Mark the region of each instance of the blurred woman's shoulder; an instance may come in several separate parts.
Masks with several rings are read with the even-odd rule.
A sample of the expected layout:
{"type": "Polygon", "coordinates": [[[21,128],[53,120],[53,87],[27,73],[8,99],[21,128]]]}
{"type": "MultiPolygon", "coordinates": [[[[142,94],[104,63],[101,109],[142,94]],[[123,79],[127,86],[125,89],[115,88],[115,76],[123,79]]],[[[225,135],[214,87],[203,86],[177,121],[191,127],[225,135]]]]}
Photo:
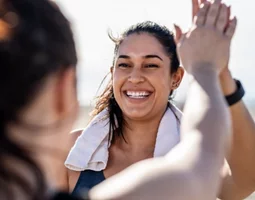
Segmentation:
{"type": "MultiPolygon", "coordinates": [[[[68,187],[69,192],[72,192],[77,182],[80,175],[80,171],[74,171],[67,168],[65,169],[67,169],[67,173],[68,187]]],[[[74,145],[77,139],[82,133],[85,130],[83,129],[77,129],[73,130],[70,134],[70,151],[71,149],[74,145]]]]}

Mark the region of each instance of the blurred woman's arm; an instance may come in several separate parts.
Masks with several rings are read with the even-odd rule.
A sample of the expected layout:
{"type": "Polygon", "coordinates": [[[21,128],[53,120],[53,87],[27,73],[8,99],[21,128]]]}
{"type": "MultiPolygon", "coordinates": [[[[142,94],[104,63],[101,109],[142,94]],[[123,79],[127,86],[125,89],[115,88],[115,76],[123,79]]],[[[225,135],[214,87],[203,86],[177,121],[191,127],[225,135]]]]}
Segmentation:
{"type": "MultiPolygon", "coordinates": [[[[229,107],[232,121],[233,137],[230,154],[227,158],[228,163],[225,163],[222,175],[223,175],[223,181],[222,188],[219,195],[221,199],[226,200],[240,200],[246,197],[255,191],[255,172],[254,168],[255,164],[255,124],[253,119],[243,101],[242,100],[237,103],[229,107]]],[[[231,75],[229,68],[227,64],[221,72],[219,76],[222,90],[224,96],[226,96],[234,93],[237,89],[235,81],[231,75]]],[[[192,20],[199,9],[200,4],[205,2],[207,0],[192,0],[192,20]]],[[[229,11],[230,16],[230,7],[228,7],[229,11]]]]}

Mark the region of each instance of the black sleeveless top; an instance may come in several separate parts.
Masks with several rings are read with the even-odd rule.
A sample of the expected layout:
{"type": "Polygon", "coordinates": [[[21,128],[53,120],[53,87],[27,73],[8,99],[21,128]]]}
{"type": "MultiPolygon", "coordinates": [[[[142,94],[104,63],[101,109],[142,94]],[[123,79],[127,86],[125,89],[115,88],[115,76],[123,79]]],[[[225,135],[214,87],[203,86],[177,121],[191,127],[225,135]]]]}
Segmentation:
{"type": "Polygon", "coordinates": [[[88,196],[86,195],[85,195],[82,197],[81,198],[73,196],[67,193],[61,192],[57,192],[59,193],[55,193],[50,200],[89,200],[88,196]]]}
{"type": "Polygon", "coordinates": [[[72,193],[72,195],[77,196],[82,196],[82,194],[87,193],[91,188],[105,180],[105,178],[103,172],[104,171],[96,171],[90,170],[86,170],[81,172],[77,182],[74,189],[72,193]]]}

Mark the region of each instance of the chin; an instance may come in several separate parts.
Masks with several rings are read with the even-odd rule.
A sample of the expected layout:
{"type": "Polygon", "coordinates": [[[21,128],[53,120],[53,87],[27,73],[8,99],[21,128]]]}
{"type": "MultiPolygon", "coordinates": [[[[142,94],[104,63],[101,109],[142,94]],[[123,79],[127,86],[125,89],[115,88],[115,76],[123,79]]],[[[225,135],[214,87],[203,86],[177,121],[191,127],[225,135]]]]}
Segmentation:
{"type": "Polygon", "coordinates": [[[134,110],[132,111],[130,110],[126,112],[123,112],[124,116],[125,116],[130,119],[133,120],[144,120],[148,118],[149,114],[149,112],[147,112],[144,110],[134,110]]]}

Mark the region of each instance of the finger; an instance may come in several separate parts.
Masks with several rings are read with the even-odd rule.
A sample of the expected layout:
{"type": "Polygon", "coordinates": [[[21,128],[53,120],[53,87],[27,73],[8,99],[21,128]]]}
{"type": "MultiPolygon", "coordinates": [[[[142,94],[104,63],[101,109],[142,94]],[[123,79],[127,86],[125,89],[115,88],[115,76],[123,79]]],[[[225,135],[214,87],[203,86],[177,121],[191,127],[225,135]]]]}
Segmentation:
{"type": "Polygon", "coordinates": [[[174,26],[176,34],[175,41],[178,47],[179,46],[183,43],[183,42],[186,37],[187,33],[183,33],[181,29],[178,25],[174,24],[174,26]]]}
{"type": "Polygon", "coordinates": [[[210,3],[207,1],[203,4],[202,4],[196,16],[195,15],[194,23],[198,26],[203,26],[205,22],[207,13],[210,7],[210,3]]]}
{"type": "Polygon", "coordinates": [[[230,22],[231,10],[231,6],[229,6],[227,7],[228,11],[228,18],[227,16],[228,20],[227,24],[225,28],[225,31],[228,26],[230,22]]]}
{"type": "Polygon", "coordinates": [[[200,3],[199,0],[192,0],[192,20],[193,20],[197,13],[198,13],[200,5],[201,5],[207,1],[208,0],[200,0],[200,3]]]}
{"type": "Polygon", "coordinates": [[[231,20],[230,21],[231,11],[231,6],[227,6],[227,23],[224,30],[225,32],[227,28],[231,20]]]}
{"type": "Polygon", "coordinates": [[[231,38],[232,38],[236,30],[237,22],[237,20],[235,16],[230,22],[226,30],[225,35],[231,38]]]}
{"type": "Polygon", "coordinates": [[[205,25],[210,27],[214,27],[216,22],[217,17],[220,10],[221,2],[221,0],[214,0],[214,1],[211,5],[209,9],[208,13],[206,17],[206,20],[205,25]]]}
{"type": "Polygon", "coordinates": [[[182,31],[180,27],[178,25],[174,24],[175,34],[175,41],[177,44],[180,40],[182,35],[182,31]]]}
{"type": "Polygon", "coordinates": [[[187,38],[187,33],[183,33],[181,36],[181,37],[178,43],[177,42],[177,47],[181,46],[185,40],[186,36],[187,38]]]}
{"type": "Polygon", "coordinates": [[[193,19],[198,12],[199,8],[199,4],[198,0],[192,0],[192,21],[193,19]]]}
{"type": "Polygon", "coordinates": [[[216,21],[216,26],[217,30],[218,30],[223,33],[224,33],[224,31],[228,24],[228,7],[224,4],[222,4],[220,10],[219,15],[216,21]]]}
{"type": "Polygon", "coordinates": [[[228,13],[228,21],[230,19],[231,13],[231,6],[229,6],[227,7],[228,13]]]}

